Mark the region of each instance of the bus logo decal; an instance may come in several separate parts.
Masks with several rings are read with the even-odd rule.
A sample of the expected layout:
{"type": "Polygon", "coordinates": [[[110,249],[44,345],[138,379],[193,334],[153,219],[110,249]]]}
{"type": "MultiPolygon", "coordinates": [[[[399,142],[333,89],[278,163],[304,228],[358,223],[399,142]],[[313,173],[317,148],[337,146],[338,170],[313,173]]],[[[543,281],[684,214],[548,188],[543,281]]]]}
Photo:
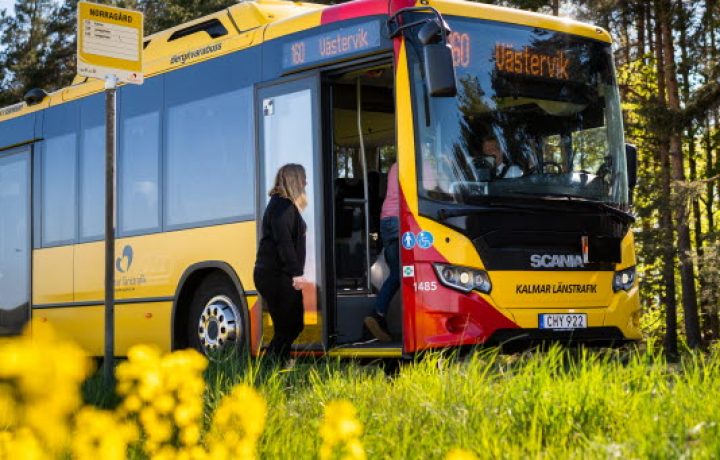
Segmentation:
{"type": "Polygon", "coordinates": [[[126,273],[130,268],[132,264],[134,256],[132,246],[126,245],[123,249],[122,255],[116,259],[115,264],[117,270],[122,273],[126,273]]]}
{"type": "Polygon", "coordinates": [[[530,256],[530,265],[534,268],[584,268],[583,255],[566,255],[534,254],[530,256]]]}
{"type": "Polygon", "coordinates": [[[189,60],[197,58],[213,53],[217,52],[222,50],[222,42],[217,44],[211,45],[184,53],[175,55],[170,58],[170,64],[172,65],[179,64],[183,65],[189,60]]]}

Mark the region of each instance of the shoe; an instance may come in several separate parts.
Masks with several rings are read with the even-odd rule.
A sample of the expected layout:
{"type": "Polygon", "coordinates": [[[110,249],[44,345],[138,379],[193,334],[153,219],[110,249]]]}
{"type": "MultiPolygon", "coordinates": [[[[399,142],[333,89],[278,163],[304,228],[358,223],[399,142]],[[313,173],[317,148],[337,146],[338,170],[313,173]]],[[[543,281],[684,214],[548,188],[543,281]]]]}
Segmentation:
{"type": "Polygon", "coordinates": [[[373,314],[372,316],[369,316],[364,319],[364,324],[373,335],[379,340],[383,342],[391,342],[392,338],[387,329],[387,326],[385,318],[377,314],[373,314]]]}

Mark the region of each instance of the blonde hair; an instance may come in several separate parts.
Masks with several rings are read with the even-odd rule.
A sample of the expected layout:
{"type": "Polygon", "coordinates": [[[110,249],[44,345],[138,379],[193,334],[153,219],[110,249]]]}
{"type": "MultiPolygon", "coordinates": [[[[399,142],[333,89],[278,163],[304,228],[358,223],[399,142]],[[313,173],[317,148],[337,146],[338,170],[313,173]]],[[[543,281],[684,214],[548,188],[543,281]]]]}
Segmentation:
{"type": "Polygon", "coordinates": [[[306,175],[304,167],[298,164],[289,163],[281,167],[277,172],[273,188],[269,192],[270,196],[276,195],[291,200],[300,211],[304,210],[308,204],[305,190],[306,182],[306,175]]]}

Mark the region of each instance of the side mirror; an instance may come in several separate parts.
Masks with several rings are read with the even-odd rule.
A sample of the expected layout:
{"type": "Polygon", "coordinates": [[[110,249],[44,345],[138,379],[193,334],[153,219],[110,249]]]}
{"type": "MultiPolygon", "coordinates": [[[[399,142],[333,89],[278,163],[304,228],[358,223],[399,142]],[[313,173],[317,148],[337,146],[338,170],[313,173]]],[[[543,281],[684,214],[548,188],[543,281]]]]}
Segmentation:
{"type": "Polygon", "coordinates": [[[454,97],[457,93],[455,71],[453,63],[452,50],[449,44],[442,43],[424,45],[423,49],[424,67],[427,90],[431,97],[454,97]]]}
{"type": "Polygon", "coordinates": [[[626,144],[625,147],[626,158],[629,190],[630,199],[631,203],[632,201],[633,192],[637,184],[637,147],[632,144],[626,144]]]}
{"type": "Polygon", "coordinates": [[[449,27],[442,20],[430,20],[423,25],[418,32],[417,37],[423,47],[424,70],[428,92],[431,97],[454,97],[457,92],[454,67],[451,47],[447,42],[447,36],[450,31],[449,27]]]}

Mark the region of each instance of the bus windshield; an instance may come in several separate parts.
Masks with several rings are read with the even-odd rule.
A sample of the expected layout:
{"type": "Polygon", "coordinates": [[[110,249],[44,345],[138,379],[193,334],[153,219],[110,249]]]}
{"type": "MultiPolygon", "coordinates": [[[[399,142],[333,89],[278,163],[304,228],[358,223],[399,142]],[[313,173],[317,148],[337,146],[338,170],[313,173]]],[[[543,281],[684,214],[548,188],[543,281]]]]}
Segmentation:
{"type": "Polygon", "coordinates": [[[411,36],[408,53],[413,83],[416,120],[418,192],[422,198],[447,202],[473,204],[497,197],[515,197],[525,200],[563,197],[576,198],[624,207],[629,201],[622,119],[610,45],[598,41],[537,28],[458,18],[447,18],[453,33],[449,35],[456,71],[458,92],[456,97],[429,97],[425,91],[421,47],[411,36]]]}

